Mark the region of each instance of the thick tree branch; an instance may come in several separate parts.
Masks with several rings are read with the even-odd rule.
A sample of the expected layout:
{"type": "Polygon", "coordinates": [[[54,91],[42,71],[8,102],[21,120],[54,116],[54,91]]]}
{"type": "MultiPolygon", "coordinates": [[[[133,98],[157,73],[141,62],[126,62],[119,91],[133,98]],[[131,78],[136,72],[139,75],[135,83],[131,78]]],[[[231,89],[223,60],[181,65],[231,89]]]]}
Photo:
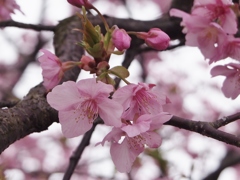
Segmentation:
{"type": "Polygon", "coordinates": [[[26,29],[29,29],[37,31],[53,31],[55,30],[55,26],[50,26],[42,25],[38,24],[40,25],[29,24],[18,22],[11,20],[7,21],[4,21],[0,22],[0,27],[4,28],[5,27],[14,27],[26,29]]]}

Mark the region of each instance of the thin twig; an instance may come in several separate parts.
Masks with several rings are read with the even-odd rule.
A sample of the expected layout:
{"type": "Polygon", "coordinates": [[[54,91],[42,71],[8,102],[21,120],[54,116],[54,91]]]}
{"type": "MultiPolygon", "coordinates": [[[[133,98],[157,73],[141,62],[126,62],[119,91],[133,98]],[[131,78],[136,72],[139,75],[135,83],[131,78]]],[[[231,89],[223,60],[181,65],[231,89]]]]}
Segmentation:
{"type": "Polygon", "coordinates": [[[71,177],[78,163],[85,148],[86,147],[89,145],[92,134],[93,133],[95,128],[97,124],[99,124],[100,121],[96,120],[96,121],[93,125],[91,129],[87,132],[85,134],[82,140],[76,150],[70,158],[69,164],[67,169],[64,175],[63,180],[70,180],[71,177]]]}
{"type": "Polygon", "coordinates": [[[240,112],[237,113],[226,117],[224,117],[212,123],[212,126],[217,129],[230,123],[240,119],[240,112]]]}
{"type": "MultiPolygon", "coordinates": [[[[221,131],[215,128],[211,122],[206,122],[196,121],[190,120],[175,116],[174,116],[167,122],[163,124],[168,125],[170,125],[187,130],[194,132],[196,132],[202,135],[207,136],[225,143],[230,144],[235,146],[240,147],[240,138],[236,136],[223,131],[221,131]]],[[[231,118],[232,120],[234,116],[235,117],[235,121],[237,116],[233,115],[231,116],[227,116],[231,118]]],[[[229,123],[231,122],[229,121],[228,121],[229,123]]]]}
{"type": "Polygon", "coordinates": [[[37,31],[53,31],[55,30],[55,26],[49,26],[38,24],[40,25],[29,24],[18,22],[11,20],[7,21],[4,21],[0,22],[0,27],[15,27],[27,29],[31,29],[37,31]]]}

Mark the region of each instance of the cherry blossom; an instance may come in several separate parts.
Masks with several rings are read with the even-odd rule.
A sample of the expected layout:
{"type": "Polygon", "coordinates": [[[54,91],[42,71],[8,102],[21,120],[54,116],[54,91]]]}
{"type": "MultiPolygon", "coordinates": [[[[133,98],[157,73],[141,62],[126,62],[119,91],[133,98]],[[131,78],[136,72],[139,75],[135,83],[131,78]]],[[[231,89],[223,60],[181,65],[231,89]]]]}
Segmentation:
{"type": "Polygon", "coordinates": [[[113,86],[98,81],[97,83],[95,78],[81,80],[76,83],[72,81],[65,82],[61,85],[56,86],[47,96],[47,100],[50,105],[54,108],[59,111],[59,121],[62,127],[63,134],[69,138],[78,136],[83,134],[91,128],[94,121],[98,116],[98,115],[102,118],[106,125],[109,125],[117,127],[121,127],[121,122],[122,106],[117,102],[113,100],[109,99],[109,95],[113,90],[113,86]]]}
{"type": "Polygon", "coordinates": [[[145,145],[151,148],[158,148],[161,144],[162,141],[160,136],[155,130],[161,128],[162,124],[168,121],[173,116],[167,113],[160,113],[156,115],[147,114],[137,117],[136,124],[128,125],[124,125],[120,128],[114,127],[110,133],[108,133],[101,143],[103,146],[106,140],[107,141],[111,142],[110,153],[113,161],[116,167],[119,172],[130,172],[133,163],[138,155],[144,151],[145,145]],[[123,140],[121,139],[123,136],[123,140]]]}
{"type": "Polygon", "coordinates": [[[237,22],[236,15],[233,10],[235,7],[231,1],[227,0],[196,0],[194,6],[190,14],[186,13],[180,10],[174,9],[170,9],[170,15],[182,18],[181,26],[184,26],[183,32],[186,33],[186,45],[199,47],[201,51],[205,58],[210,60],[209,63],[211,63],[223,59],[227,57],[231,57],[239,59],[238,50],[238,40],[235,40],[232,35],[237,32],[237,22]]]}
{"type": "Polygon", "coordinates": [[[221,42],[218,48],[217,47],[218,52],[211,58],[211,62],[215,62],[219,60],[224,59],[228,57],[232,58],[236,60],[240,61],[240,38],[236,38],[233,36],[229,35],[225,40],[222,40],[225,42],[221,42]]]}
{"type": "Polygon", "coordinates": [[[145,40],[145,42],[148,46],[153,48],[157,50],[162,50],[166,49],[169,45],[170,38],[166,33],[161,30],[157,28],[151,28],[147,33],[145,32],[138,32],[136,33],[137,37],[145,40]]]}
{"type": "Polygon", "coordinates": [[[0,0],[0,21],[7,20],[11,19],[11,16],[10,15],[14,13],[14,10],[17,10],[21,11],[19,5],[14,1],[16,0],[0,0]]]}
{"type": "Polygon", "coordinates": [[[237,98],[240,93],[240,64],[232,63],[228,63],[230,64],[223,65],[219,65],[214,67],[211,71],[211,75],[214,77],[220,75],[226,76],[226,80],[225,78],[222,88],[222,90],[223,92],[226,97],[234,99],[237,98]]]}
{"type": "Polygon", "coordinates": [[[113,32],[112,35],[112,40],[115,47],[120,51],[122,51],[129,48],[130,46],[131,38],[124,29],[120,29],[117,27],[116,27],[113,32]]]}
{"type": "Polygon", "coordinates": [[[222,29],[218,24],[214,23],[209,23],[208,25],[204,25],[204,21],[201,25],[201,20],[198,20],[199,23],[195,23],[198,27],[195,28],[197,29],[191,29],[186,35],[186,45],[199,47],[199,48],[206,59],[210,59],[210,63],[212,62],[211,58],[215,56],[218,52],[218,49],[220,45],[219,41],[223,43],[226,42],[226,38],[227,38],[226,34],[224,33],[222,29]]]}
{"type": "Polygon", "coordinates": [[[235,34],[237,31],[237,25],[236,16],[234,12],[231,7],[232,3],[231,1],[227,0],[214,0],[208,1],[197,0],[195,3],[192,13],[194,15],[199,16],[203,18],[208,19],[213,22],[218,22],[224,30],[227,33],[231,34],[235,34]]]}
{"type": "Polygon", "coordinates": [[[56,86],[60,81],[63,75],[62,63],[61,63],[60,59],[49,51],[45,49],[41,49],[41,53],[42,51],[44,54],[38,58],[40,65],[42,69],[43,80],[44,80],[43,84],[47,90],[49,90],[56,86]]]}
{"type": "Polygon", "coordinates": [[[137,85],[135,84],[130,84],[121,88],[120,88],[114,93],[112,98],[123,105],[124,112],[122,116],[122,118],[127,119],[134,119],[135,115],[136,114],[140,115],[145,114],[157,114],[161,112],[162,112],[162,105],[166,104],[169,100],[164,96],[156,92],[152,89],[155,85],[154,84],[138,83],[137,85]]]}
{"type": "Polygon", "coordinates": [[[182,25],[184,25],[184,27],[183,32],[186,33],[186,45],[190,46],[197,47],[199,48],[206,59],[210,59],[209,63],[211,63],[217,60],[220,60],[219,55],[221,46],[225,44],[227,41],[228,36],[220,25],[214,22],[211,22],[207,19],[200,16],[190,15],[184,12],[174,9],[172,9],[170,13],[173,16],[181,17],[183,18],[182,25]]]}
{"type": "Polygon", "coordinates": [[[81,63],[79,62],[69,61],[63,62],[56,56],[49,51],[45,49],[41,49],[40,51],[44,53],[43,55],[39,57],[40,67],[41,65],[42,70],[43,80],[44,80],[43,84],[47,90],[49,90],[56,86],[61,80],[64,74],[64,72],[70,69],[75,66],[77,66],[81,63]]]}

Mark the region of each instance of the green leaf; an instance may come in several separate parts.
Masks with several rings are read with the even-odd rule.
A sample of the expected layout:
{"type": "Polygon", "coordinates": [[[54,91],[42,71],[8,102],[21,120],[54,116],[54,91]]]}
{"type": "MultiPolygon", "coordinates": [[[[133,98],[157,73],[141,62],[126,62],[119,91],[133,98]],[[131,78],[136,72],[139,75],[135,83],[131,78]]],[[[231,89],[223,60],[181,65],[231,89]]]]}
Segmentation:
{"type": "Polygon", "coordinates": [[[129,76],[129,72],[125,67],[121,66],[116,66],[112,68],[109,70],[109,73],[117,76],[120,78],[127,78],[129,76]]]}

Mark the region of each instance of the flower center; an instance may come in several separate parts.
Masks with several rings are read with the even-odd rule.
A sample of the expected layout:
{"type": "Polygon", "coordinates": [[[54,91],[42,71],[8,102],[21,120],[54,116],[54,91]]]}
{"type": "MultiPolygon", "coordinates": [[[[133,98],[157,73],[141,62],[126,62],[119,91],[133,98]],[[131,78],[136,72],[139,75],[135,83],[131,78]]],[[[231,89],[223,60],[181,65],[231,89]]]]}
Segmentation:
{"type": "Polygon", "coordinates": [[[97,118],[98,114],[98,108],[97,104],[94,100],[90,99],[87,100],[83,102],[82,101],[81,107],[84,113],[84,116],[87,116],[88,120],[89,118],[89,123],[93,123],[93,121],[97,118]]]}

